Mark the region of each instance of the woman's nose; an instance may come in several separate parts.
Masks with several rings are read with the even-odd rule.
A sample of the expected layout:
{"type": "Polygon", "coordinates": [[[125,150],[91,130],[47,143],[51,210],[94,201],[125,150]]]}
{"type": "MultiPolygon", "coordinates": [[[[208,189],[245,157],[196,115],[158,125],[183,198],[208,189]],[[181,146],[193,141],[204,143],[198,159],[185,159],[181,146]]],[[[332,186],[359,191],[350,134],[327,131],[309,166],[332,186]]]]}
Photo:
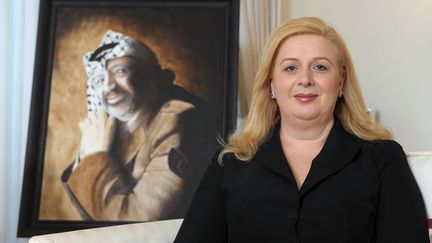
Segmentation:
{"type": "Polygon", "coordinates": [[[304,70],[300,72],[300,75],[298,79],[298,84],[296,85],[306,87],[310,86],[314,84],[313,80],[313,76],[312,72],[308,69],[304,69],[304,70]]]}

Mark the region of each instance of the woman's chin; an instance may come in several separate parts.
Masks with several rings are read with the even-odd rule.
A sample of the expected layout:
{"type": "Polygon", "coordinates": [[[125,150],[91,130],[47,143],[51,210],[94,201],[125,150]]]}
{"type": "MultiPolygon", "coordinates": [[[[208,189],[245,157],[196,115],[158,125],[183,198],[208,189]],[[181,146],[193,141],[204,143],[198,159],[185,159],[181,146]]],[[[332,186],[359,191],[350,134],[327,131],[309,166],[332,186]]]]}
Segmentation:
{"type": "Polygon", "coordinates": [[[321,115],[317,112],[304,112],[300,113],[294,114],[294,116],[297,120],[308,121],[312,121],[318,119],[320,116],[321,115]]]}

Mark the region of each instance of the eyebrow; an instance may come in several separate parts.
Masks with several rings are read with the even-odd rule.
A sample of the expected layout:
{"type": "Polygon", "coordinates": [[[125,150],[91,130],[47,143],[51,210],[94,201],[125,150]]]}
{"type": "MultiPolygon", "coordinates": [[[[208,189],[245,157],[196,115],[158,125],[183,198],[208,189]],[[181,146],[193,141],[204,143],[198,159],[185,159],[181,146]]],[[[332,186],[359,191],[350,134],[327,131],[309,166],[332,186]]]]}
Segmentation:
{"type": "Polygon", "coordinates": [[[114,69],[115,68],[120,66],[121,67],[128,67],[129,65],[128,64],[120,63],[115,63],[117,64],[113,64],[113,65],[108,67],[108,66],[107,64],[107,69],[110,70],[114,69]]]}
{"type": "MultiPolygon", "coordinates": [[[[325,57],[316,57],[312,59],[314,61],[323,59],[328,61],[329,62],[333,65],[334,65],[332,61],[329,58],[325,57]]],[[[285,61],[297,61],[300,59],[296,58],[286,58],[282,59],[280,63],[279,64],[279,65],[283,63],[285,61]]]]}

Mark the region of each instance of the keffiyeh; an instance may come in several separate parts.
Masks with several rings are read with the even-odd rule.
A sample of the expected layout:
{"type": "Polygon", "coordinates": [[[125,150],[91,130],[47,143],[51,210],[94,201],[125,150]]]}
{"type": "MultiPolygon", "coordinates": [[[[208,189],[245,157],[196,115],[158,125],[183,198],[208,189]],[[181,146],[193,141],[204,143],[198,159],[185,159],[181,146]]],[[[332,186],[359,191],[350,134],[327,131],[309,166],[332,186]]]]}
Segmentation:
{"type": "Polygon", "coordinates": [[[87,82],[87,89],[88,111],[98,111],[102,106],[102,102],[98,96],[94,85],[95,81],[95,74],[97,70],[106,70],[106,64],[108,60],[128,56],[140,57],[145,63],[152,64],[158,64],[157,60],[150,48],[138,41],[128,36],[126,36],[121,33],[108,30],[105,34],[97,49],[84,55],[83,60],[84,67],[88,77],[87,82]]]}

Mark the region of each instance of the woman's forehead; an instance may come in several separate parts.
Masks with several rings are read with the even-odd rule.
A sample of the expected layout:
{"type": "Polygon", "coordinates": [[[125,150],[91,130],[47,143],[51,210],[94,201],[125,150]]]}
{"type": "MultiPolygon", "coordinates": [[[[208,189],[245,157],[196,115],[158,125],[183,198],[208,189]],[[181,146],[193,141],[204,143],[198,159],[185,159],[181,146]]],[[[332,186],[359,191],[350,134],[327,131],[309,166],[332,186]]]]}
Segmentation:
{"type": "Polygon", "coordinates": [[[332,42],[326,38],[319,35],[308,35],[297,35],[286,39],[281,45],[276,56],[277,59],[289,57],[296,58],[320,56],[326,57],[330,59],[337,59],[338,54],[337,50],[332,42]]]}

